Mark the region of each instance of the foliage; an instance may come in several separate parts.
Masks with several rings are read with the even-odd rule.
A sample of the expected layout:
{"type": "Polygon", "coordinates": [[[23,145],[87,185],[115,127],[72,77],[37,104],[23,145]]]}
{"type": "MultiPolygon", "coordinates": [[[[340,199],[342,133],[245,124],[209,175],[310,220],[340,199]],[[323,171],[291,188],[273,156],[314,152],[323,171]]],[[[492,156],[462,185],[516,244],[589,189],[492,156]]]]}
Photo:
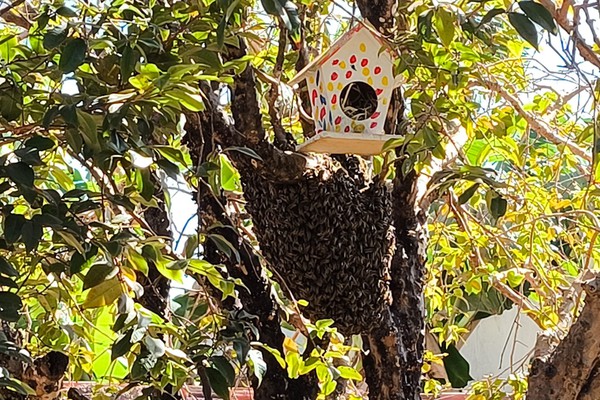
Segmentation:
{"type": "MultiPolygon", "coordinates": [[[[239,176],[229,158],[233,151],[255,159],[258,155],[246,147],[220,149],[196,167],[182,142],[186,114],[202,111],[207,106],[200,82],[209,82],[220,89],[227,110],[227,85],[249,65],[267,75],[274,71],[278,49],[273,33],[281,27],[296,31],[302,14],[305,40],[318,54],[352,21],[345,10],[328,1],[300,2],[229,0],[166,3],[153,0],[115,0],[104,2],[34,2],[27,24],[5,21],[0,24],[0,211],[3,219],[0,246],[0,318],[18,328],[27,338],[25,347],[35,356],[51,349],[68,353],[71,361],[70,379],[146,383],[165,391],[206,375],[215,393],[227,398],[229,388],[253,377],[260,381],[267,372],[261,350],[273,354],[291,377],[316,372],[322,399],[331,394],[346,379],[349,396],[361,397],[360,339],[341,337],[332,321],[303,321],[304,335],[288,322],[282,324],[290,332],[280,351],[261,343],[253,316],[228,305],[245,287],[220,265],[211,265],[202,255],[208,239],[233,260],[240,258],[234,246],[210,227],[199,227],[181,254],[175,252],[170,239],[150,225],[143,212],[169,205],[169,194],[163,195],[166,178],[183,179],[195,190],[208,187],[215,195],[242,192],[239,176]],[[181,283],[187,275],[196,279],[196,289],[172,298],[168,315],[156,314],[139,304],[143,289],[138,281],[153,268],[172,282],[181,283]],[[240,59],[229,59],[224,49],[244,39],[250,54],[240,59]],[[316,343],[309,352],[300,338],[316,343]]],[[[596,177],[592,172],[592,149],[597,142],[597,88],[576,86],[571,97],[542,83],[553,78],[567,79],[568,70],[542,72],[532,48],[544,47],[539,37],[559,30],[551,11],[535,1],[508,2],[492,0],[448,3],[416,2],[404,11],[409,29],[396,32],[389,44],[398,55],[394,71],[404,78],[403,92],[407,107],[406,137],[389,143],[387,153],[373,160],[373,174],[384,173],[388,179],[415,169],[424,174],[433,173],[428,193],[440,196],[430,207],[427,282],[425,292],[429,332],[446,348],[459,344],[473,322],[516,305],[543,328],[561,331],[580,305],[575,283],[599,262],[596,177]],[[435,159],[443,159],[454,143],[450,121],[459,121],[467,141],[454,163],[434,172],[435,159]],[[394,170],[395,154],[403,154],[401,171],[394,170]],[[591,156],[579,155],[573,145],[591,156]]],[[[295,99],[283,93],[278,104],[286,127],[296,138],[302,134],[295,99]]],[[[493,380],[474,384],[472,399],[493,398],[504,382],[493,380]]],[[[286,298],[286,292],[274,284],[281,307],[289,316],[298,314],[298,304],[286,298]]],[[[282,81],[292,77],[297,53],[289,50],[282,63],[282,81]]],[[[2,371],[1,384],[18,391],[28,390],[2,371]]],[[[524,393],[523,382],[513,375],[508,381],[516,393],[524,393]]],[[[443,384],[429,379],[424,388],[437,393],[443,384]]],[[[270,90],[269,80],[257,84],[261,96],[270,90]]],[[[428,362],[439,365],[443,356],[428,354],[428,362]]],[[[6,341],[5,354],[19,350],[6,341]]]]}

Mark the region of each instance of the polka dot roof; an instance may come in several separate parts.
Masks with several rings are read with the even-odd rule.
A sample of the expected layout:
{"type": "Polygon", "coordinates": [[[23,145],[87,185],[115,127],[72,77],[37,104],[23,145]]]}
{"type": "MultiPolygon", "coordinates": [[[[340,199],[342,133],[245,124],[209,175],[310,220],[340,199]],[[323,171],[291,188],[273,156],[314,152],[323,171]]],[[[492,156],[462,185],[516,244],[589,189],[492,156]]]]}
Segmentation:
{"type": "Polygon", "coordinates": [[[365,24],[360,23],[336,41],[327,52],[320,56],[289,82],[293,85],[306,78],[312,109],[312,113],[317,134],[322,132],[383,134],[384,123],[394,85],[392,57],[387,50],[382,50],[382,42],[365,24]],[[373,112],[360,118],[349,116],[340,103],[343,99],[342,95],[346,86],[357,82],[363,82],[372,87],[376,96],[376,107],[373,112]]]}

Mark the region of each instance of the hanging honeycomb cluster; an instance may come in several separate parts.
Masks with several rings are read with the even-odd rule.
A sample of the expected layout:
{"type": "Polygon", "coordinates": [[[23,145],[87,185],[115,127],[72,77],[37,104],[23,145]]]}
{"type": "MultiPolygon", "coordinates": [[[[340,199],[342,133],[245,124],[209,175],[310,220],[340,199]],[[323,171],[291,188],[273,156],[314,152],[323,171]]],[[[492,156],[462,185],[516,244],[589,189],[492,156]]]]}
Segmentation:
{"type": "Polygon", "coordinates": [[[381,320],[386,317],[389,301],[389,263],[392,241],[391,226],[390,195],[385,187],[379,183],[373,183],[367,186],[341,169],[334,171],[328,170],[310,171],[300,180],[289,183],[273,183],[253,173],[243,177],[245,196],[248,210],[252,216],[261,249],[271,268],[276,271],[275,280],[284,279],[295,298],[307,300],[309,305],[302,311],[312,320],[333,318],[340,332],[347,334],[366,332],[376,327],[381,320]]]}

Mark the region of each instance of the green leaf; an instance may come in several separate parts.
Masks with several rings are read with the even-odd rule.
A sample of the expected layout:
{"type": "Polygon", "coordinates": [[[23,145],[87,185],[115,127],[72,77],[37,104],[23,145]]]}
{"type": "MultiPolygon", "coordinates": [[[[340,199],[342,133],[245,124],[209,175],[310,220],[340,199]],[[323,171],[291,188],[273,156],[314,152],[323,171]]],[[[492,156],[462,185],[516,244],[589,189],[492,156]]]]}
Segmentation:
{"type": "Polygon", "coordinates": [[[491,198],[490,205],[490,210],[493,217],[497,219],[505,215],[505,214],[507,210],[507,201],[503,198],[499,196],[498,196],[491,198]]]}
{"type": "Polygon", "coordinates": [[[339,366],[337,368],[339,372],[341,377],[345,379],[349,379],[353,380],[360,381],[363,379],[362,375],[355,369],[351,367],[345,366],[339,366]]]}
{"type": "Polygon", "coordinates": [[[436,12],[435,27],[439,37],[443,45],[447,47],[451,44],[454,38],[455,30],[454,19],[455,21],[454,15],[443,7],[440,7],[436,12]]]}
{"type": "Polygon", "coordinates": [[[23,162],[19,162],[15,163],[12,163],[6,166],[6,172],[9,178],[14,182],[29,187],[33,187],[35,175],[33,170],[30,166],[23,162]]]}
{"type": "Polygon", "coordinates": [[[226,239],[222,235],[216,234],[209,234],[208,237],[214,242],[218,249],[229,257],[231,257],[232,253],[235,255],[238,262],[240,261],[240,257],[238,252],[234,246],[226,239]]]}
{"type": "Polygon", "coordinates": [[[210,360],[216,369],[221,373],[223,377],[225,377],[226,381],[229,386],[233,386],[235,382],[235,371],[229,360],[223,356],[214,356],[210,358],[210,360]]]}
{"type": "Polygon", "coordinates": [[[479,24],[479,28],[480,27],[491,21],[494,17],[498,15],[506,12],[506,10],[501,8],[494,8],[486,13],[482,19],[479,24]]]}
{"type": "Polygon", "coordinates": [[[127,251],[127,259],[130,265],[133,269],[141,272],[145,275],[147,275],[149,271],[149,267],[147,262],[145,258],[134,249],[130,248],[127,251]]]}
{"type": "Polygon", "coordinates": [[[538,37],[537,30],[535,26],[531,20],[525,15],[520,13],[510,12],[509,11],[508,16],[510,22],[517,31],[521,37],[531,44],[537,51],[538,48],[538,37]]]}
{"type": "Polygon", "coordinates": [[[1,256],[0,257],[0,273],[4,274],[4,275],[13,277],[17,277],[20,275],[18,270],[5,258],[1,256]]]}
{"type": "Polygon", "coordinates": [[[171,89],[165,93],[167,97],[171,98],[179,102],[190,111],[197,112],[203,111],[205,109],[203,101],[201,95],[199,94],[190,93],[180,89],[171,89]]]}
{"type": "Polygon", "coordinates": [[[79,126],[79,122],[78,118],[77,109],[74,105],[64,105],[59,108],[59,111],[63,118],[65,122],[69,125],[73,127],[77,127],[79,126]]]}
{"type": "Polygon", "coordinates": [[[258,379],[258,384],[260,387],[261,382],[267,371],[267,365],[263,358],[262,354],[259,350],[251,349],[248,353],[248,358],[249,358],[248,362],[252,369],[254,376],[258,379]]]}
{"type": "Polygon", "coordinates": [[[83,290],[89,289],[99,284],[105,280],[114,277],[118,271],[116,267],[106,264],[96,264],[91,267],[85,276],[83,280],[83,290]]]}
{"type": "Polygon", "coordinates": [[[134,50],[127,44],[124,48],[120,62],[121,78],[121,83],[124,84],[126,83],[133,72],[135,65],[134,55],[134,50]]]}
{"type": "Polygon", "coordinates": [[[224,45],[225,35],[225,29],[227,25],[227,21],[225,17],[226,16],[223,16],[220,21],[218,26],[216,30],[217,40],[217,45],[218,49],[222,49],[224,45]]]}
{"type": "Polygon", "coordinates": [[[458,200],[460,205],[464,204],[469,201],[470,198],[476,193],[478,188],[481,184],[477,183],[471,186],[467,189],[459,196],[458,200]]]}
{"type": "Polygon", "coordinates": [[[45,33],[43,40],[43,46],[46,50],[50,50],[55,48],[61,45],[66,39],[68,35],[68,28],[55,28],[45,33]]]}
{"type": "Polygon", "coordinates": [[[21,236],[22,228],[26,221],[25,217],[20,214],[11,214],[6,215],[4,222],[4,236],[5,240],[9,243],[15,243],[21,236]]]}
{"type": "Polygon", "coordinates": [[[55,143],[52,139],[46,137],[40,136],[35,136],[25,141],[25,146],[37,149],[39,151],[43,151],[51,149],[54,147],[55,143]]]}
{"type": "Polygon", "coordinates": [[[113,304],[123,292],[123,289],[121,283],[117,277],[113,277],[112,279],[106,280],[90,289],[83,304],[83,308],[97,308],[113,304]]]}
{"type": "Polygon", "coordinates": [[[0,291],[0,319],[10,322],[16,322],[20,318],[19,311],[22,307],[22,303],[21,299],[17,294],[10,292],[4,291],[0,291]]]}
{"type": "Polygon", "coordinates": [[[7,81],[0,85],[0,116],[1,116],[8,121],[13,121],[17,119],[21,116],[22,96],[19,86],[11,82],[7,81]]]}
{"type": "Polygon", "coordinates": [[[43,231],[42,226],[37,223],[33,221],[26,221],[22,228],[22,239],[24,244],[27,251],[30,252],[36,249],[43,235],[43,231]]]}
{"type": "Polygon", "coordinates": [[[99,141],[97,129],[97,125],[94,118],[89,114],[81,110],[77,109],[76,111],[77,115],[77,119],[80,124],[80,128],[83,135],[83,139],[87,146],[95,152],[99,152],[101,150],[101,146],[99,141]]]}
{"type": "Polygon", "coordinates": [[[183,283],[184,271],[181,269],[173,268],[169,268],[169,265],[163,260],[159,261],[156,261],[155,264],[158,271],[164,276],[171,280],[181,283],[183,283]]]}
{"type": "Polygon", "coordinates": [[[111,349],[111,360],[114,360],[128,353],[132,346],[131,340],[133,329],[129,329],[126,334],[114,343],[111,349]]]}
{"type": "Polygon", "coordinates": [[[19,286],[15,281],[9,278],[2,276],[0,276],[0,286],[11,288],[18,288],[19,286]]]}
{"type": "MultiPolygon", "coordinates": [[[[36,391],[31,388],[30,386],[25,383],[18,380],[7,377],[0,377],[0,387],[5,387],[10,389],[22,395],[27,396],[36,396],[36,391]]],[[[9,399],[12,396],[8,395],[9,399]]]]}
{"type": "Polygon", "coordinates": [[[220,371],[211,367],[207,367],[205,371],[212,389],[216,394],[224,399],[229,400],[229,387],[226,378],[222,375],[220,371]]]}
{"type": "Polygon", "coordinates": [[[240,177],[238,172],[230,161],[226,157],[222,156],[220,158],[220,181],[222,189],[229,191],[235,191],[239,190],[240,186],[240,177]]]}
{"type": "Polygon", "coordinates": [[[336,387],[337,387],[337,382],[332,380],[331,381],[327,381],[324,385],[323,384],[322,391],[324,395],[328,395],[334,392],[336,387]]]}
{"type": "Polygon", "coordinates": [[[470,367],[468,363],[456,348],[455,346],[451,344],[446,349],[442,349],[442,351],[448,354],[443,360],[444,365],[448,375],[448,377],[454,388],[461,388],[466,386],[469,381],[473,379],[470,375],[470,367]]]}
{"type": "Polygon", "coordinates": [[[519,4],[520,7],[531,20],[536,23],[540,26],[554,35],[557,35],[558,29],[556,23],[553,18],[551,13],[541,4],[533,1],[520,1],[519,4]]]}
{"type": "Polygon", "coordinates": [[[60,6],[56,11],[57,14],[67,18],[73,18],[78,16],[77,12],[76,12],[70,8],[65,6],[60,6]]]}
{"type": "Polygon", "coordinates": [[[60,58],[59,65],[59,69],[65,73],[69,73],[75,71],[78,67],[84,63],[86,55],[87,49],[87,44],[84,40],[80,38],[76,38],[69,41],[63,50],[60,58]]]}
{"type": "Polygon", "coordinates": [[[180,171],[178,166],[165,158],[164,158],[157,160],[156,163],[171,179],[177,180],[180,171]]]}
{"type": "Polygon", "coordinates": [[[80,241],[71,233],[66,231],[57,230],[53,231],[62,238],[65,242],[67,244],[74,248],[81,254],[85,254],[85,251],[80,241]]]}

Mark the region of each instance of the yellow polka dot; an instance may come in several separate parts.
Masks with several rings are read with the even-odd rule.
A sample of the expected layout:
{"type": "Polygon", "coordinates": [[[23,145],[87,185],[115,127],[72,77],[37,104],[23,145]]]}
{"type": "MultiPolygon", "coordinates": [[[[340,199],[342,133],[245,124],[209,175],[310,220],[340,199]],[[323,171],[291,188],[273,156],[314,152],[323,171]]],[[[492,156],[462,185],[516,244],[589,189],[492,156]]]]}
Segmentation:
{"type": "Polygon", "coordinates": [[[370,73],[370,72],[369,68],[365,67],[366,68],[363,68],[362,72],[364,76],[368,76],[370,73]]]}
{"type": "Polygon", "coordinates": [[[339,64],[340,68],[345,69],[346,67],[346,63],[343,61],[342,60],[339,64]]]}
{"type": "Polygon", "coordinates": [[[337,110],[337,106],[338,105],[335,104],[331,105],[332,110],[337,110]]]}
{"type": "Polygon", "coordinates": [[[382,102],[383,102],[383,105],[386,105],[388,101],[387,100],[385,97],[382,102]]]}
{"type": "Polygon", "coordinates": [[[372,77],[369,77],[367,81],[369,84],[369,85],[373,86],[373,81],[372,77]]]}
{"type": "Polygon", "coordinates": [[[335,130],[336,132],[340,132],[341,128],[338,124],[336,127],[335,125],[335,130]]]}
{"type": "Polygon", "coordinates": [[[360,51],[363,52],[367,51],[366,50],[366,46],[365,43],[361,43],[359,47],[360,47],[360,51]]]}
{"type": "Polygon", "coordinates": [[[341,82],[337,84],[337,88],[338,90],[342,90],[343,89],[343,85],[341,82]]]}
{"type": "Polygon", "coordinates": [[[334,84],[331,82],[329,82],[327,86],[328,91],[333,91],[334,89],[334,84]]]}
{"type": "Polygon", "coordinates": [[[323,91],[323,87],[322,83],[320,84],[319,85],[319,91],[322,92],[323,91]]]}
{"type": "Polygon", "coordinates": [[[386,76],[385,75],[382,79],[382,84],[383,86],[387,86],[388,84],[388,77],[386,76]]]}
{"type": "Polygon", "coordinates": [[[313,84],[315,83],[315,78],[314,76],[310,76],[309,81],[312,85],[313,84]]]}

